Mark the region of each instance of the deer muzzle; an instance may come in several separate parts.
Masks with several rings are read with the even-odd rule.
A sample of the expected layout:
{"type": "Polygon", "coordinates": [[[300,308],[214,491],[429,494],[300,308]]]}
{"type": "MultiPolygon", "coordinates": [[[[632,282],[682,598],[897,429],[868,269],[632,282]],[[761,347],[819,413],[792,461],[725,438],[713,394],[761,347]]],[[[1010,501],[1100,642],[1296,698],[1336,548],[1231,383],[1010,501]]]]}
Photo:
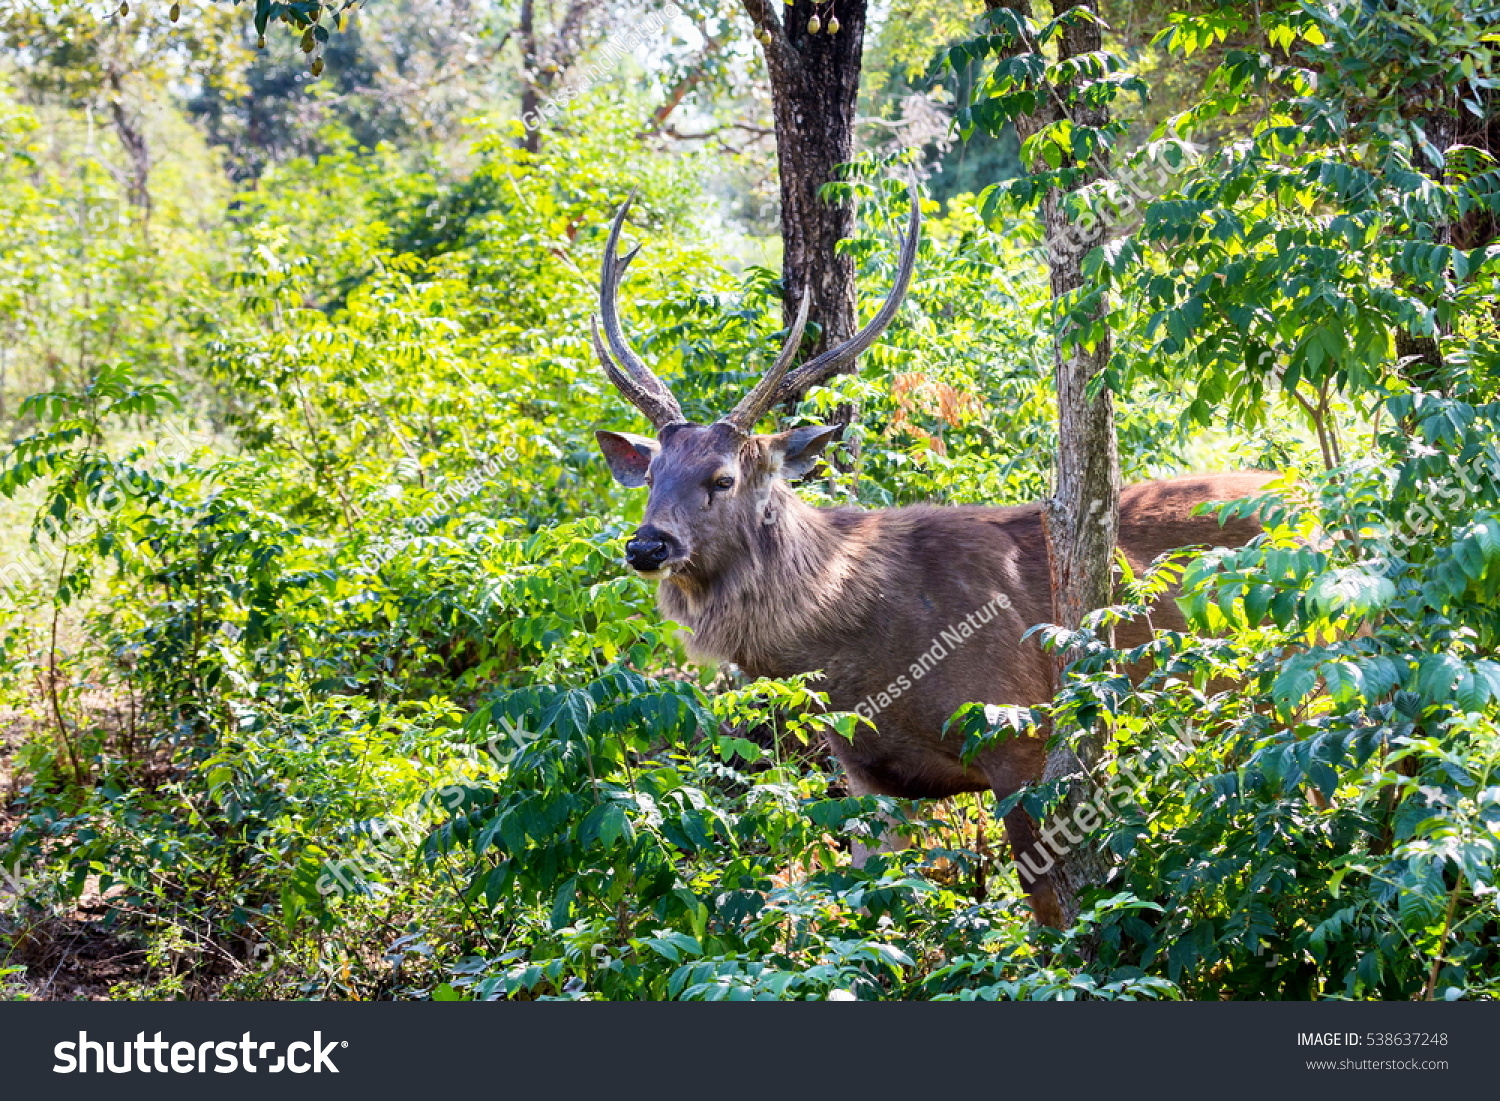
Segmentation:
{"type": "Polygon", "coordinates": [[[685,558],[680,545],[671,535],[652,525],[643,525],[627,543],[625,550],[626,561],[632,568],[649,577],[664,577],[668,575],[672,564],[685,558]]]}

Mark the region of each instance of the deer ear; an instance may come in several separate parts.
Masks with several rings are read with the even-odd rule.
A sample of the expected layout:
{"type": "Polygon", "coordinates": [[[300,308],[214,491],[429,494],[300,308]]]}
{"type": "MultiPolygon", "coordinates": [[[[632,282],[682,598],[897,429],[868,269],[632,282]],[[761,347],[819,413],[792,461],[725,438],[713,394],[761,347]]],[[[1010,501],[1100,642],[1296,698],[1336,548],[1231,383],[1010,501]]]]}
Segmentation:
{"type": "Polygon", "coordinates": [[[788,480],[795,480],[805,476],[813,469],[827,444],[839,434],[842,426],[814,426],[799,427],[770,437],[769,446],[773,469],[782,477],[788,480]]]}
{"type": "Polygon", "coordinates": [[[613,476],[621,485],[633,488],[644,486],[646,472],[652,460],[659,451],[659,444],[654,440],[637,435],[600,430],[596,432],[596,438],[613,476]]]}

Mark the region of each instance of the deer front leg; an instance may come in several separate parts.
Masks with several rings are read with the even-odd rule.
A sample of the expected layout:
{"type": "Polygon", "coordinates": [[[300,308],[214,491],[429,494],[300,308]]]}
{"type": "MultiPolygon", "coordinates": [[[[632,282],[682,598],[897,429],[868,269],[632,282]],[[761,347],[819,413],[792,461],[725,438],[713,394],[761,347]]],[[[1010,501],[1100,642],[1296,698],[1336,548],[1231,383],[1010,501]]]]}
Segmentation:
{"type": "Polygon", "coordinates": [[[1041,832],[1032,818],[1023,810],[1016,808],[1004,817],[1005,830],[1023,889],[1027,895],[1037,923],[1063,929],[1065,923],[1051,873],[1057,857],[1041,837],[1041,832]]]}
{"type": "MultiPolygon", "coordinates": [[[[1037,923],[1059,928],[1065,927],[1053,875],[1057,858],[1036,823],[1026,811],[1017,806],[1002,819],[1023,890],[1027,893],[1037,923]]],[[[1045,740],[1038,738],[1018,738],[984,756],[979,762],[997,799],[1002,802],[1027,785],[1040,779],[1045,761],[1045,740]]]]}

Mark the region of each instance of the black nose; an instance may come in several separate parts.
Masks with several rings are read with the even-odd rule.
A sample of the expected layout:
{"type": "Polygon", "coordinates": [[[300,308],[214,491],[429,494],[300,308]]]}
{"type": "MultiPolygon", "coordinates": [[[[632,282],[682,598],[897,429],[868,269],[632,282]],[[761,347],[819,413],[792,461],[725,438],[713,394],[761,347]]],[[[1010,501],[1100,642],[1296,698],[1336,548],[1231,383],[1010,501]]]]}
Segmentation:
{"type": "Polygon", "coordinates": [[[626,560],[631,567],[639,571],[648,572],[659,569],[671,552],[667,541],[657,536],[638,536],[626,543],[626,560]]]}

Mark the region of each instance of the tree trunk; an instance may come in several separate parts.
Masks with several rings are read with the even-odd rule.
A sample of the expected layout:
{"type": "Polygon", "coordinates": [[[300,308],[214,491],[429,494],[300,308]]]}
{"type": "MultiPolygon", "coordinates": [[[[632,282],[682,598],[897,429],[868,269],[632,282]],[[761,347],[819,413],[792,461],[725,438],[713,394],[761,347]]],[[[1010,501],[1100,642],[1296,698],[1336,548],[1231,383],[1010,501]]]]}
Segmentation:
{"type": "Polygon", "coordinates": [[[819,19],[825,22],[831,13],[841,23],[837,34],[808,32],[808,23],[815,13],[811,0],[797,0],[791,7],[759,0],[742,0],[746,13],[772,37],[764,52],[770,77],[780,181],[785,296],[784,319],[790,325],[804,294],[812,294],[809,317],[821,327],[817,352],[847,340],[856,330],[856,290],[852,258],[836,254],[836,243],[854,233],[854,211],[849,203],[831,203],[817,197],[820,187],[836,179],[836,167],[852,160],[856,104],[861,66],[867,0],[838,0],[830,9],[826,3],[819,19]]]}
{"type": "Polygon", "coordinates": [[[520,117],[525,131],[520,142],[522,148],[534,154],[540,151],[541,110],[541,77],[535,30],[535,0],[522,0],[517,28],[521,59],[521,75],[520,117]]]}
{"type": "MultiPolygon", "coordinates": [[[[1055,318],[1054,370],[1059,432],[1055,489],[1043,510],[1049,553],[1055,623],[1076,630],[1089,612],[1113,602],[1113,556],[1118,533],[1120,474],[1112,395],[1106,390],[1090,401],[1087,392],[1090,381],[1105,368],[1111,355],[1108,332],[1090,349],[1066,342],[1068,322],[1060,315],[1055,318]]],[[[1072,222],[1064,211],[1065,193],[1053,187],[1041,203],[1054,301],[1083,287],[1082,259],[1105,240],[1106,227],[1101,219],[1085,225],[1072,222]]],[[[1077,919],[1081,891],[1101,881],[1107,869],[1103,853],[1091,845],[1052,844],[1056,863],[1048,874],[1059,912],[1039,916],[1067,927],[1077,919]]],[[[1103,746],[1098,735],[1064,732],[1070,740],[1049,753],[1043,781],[1071,780],[1052,820],[1067,823],[1093,795],[1090,771],[1103,746]]],[[[1099,127],[1108,123],[1108,108],[1066,104],[1066,87],[1053,87],[1038,112],[1016,121],[1022,141],[1066,114],[1078,126],[1099,127]]],[[[1059,62],[1103,48],[1100,24],[1081,20],[1066,27],[1056,41],[1059,62]]],[[[1052,0],[1054,17],[1079,6],[1098,14],[1098,0],[1052,0]]],[[[986,0],[989,8],[1007,7],[1029,15],[1030,0],[986,0]]],[[[1078,182],[1079,186],[1103,177],[1107,166],[1094,164],[1078,182]]],[[[1057,656],[1058,684],[1064,667],[1077,655],[1071,651],[1057,656]]],[[[1043,837],[1057,837],[1050,828],[1043,837]]],[[[1103,315],[1102,302],[1094,316],[1103,315]]]]}
{"type": "Polygon", "coordinates": [[[552,113],[552,106],[544,106],[544,98],[558,86],[563,76],[579,58],[586,44],[586,29],[591,16],[602,0],[572,0],[550,42],[544,47],[539,43],[535,23],[535,0],[522,0],[516,30],[521,56],[521,83],[520,116],[524,129],[520,144],[527,152],[536,153],[540,151],[542,126],[552,113]]]}
{"type": "Polygon", "coordinates": [[[152,199],[149,187],[151,156],[142,120],[131,113],[127,105],[127,98],[122,75],[111,67],[107,74],[107,80],[110,91],[108,105],[112,121],[126,159],[127,200],[140,210],[143,224],[149,224],[152,211],[152,199]]]}

